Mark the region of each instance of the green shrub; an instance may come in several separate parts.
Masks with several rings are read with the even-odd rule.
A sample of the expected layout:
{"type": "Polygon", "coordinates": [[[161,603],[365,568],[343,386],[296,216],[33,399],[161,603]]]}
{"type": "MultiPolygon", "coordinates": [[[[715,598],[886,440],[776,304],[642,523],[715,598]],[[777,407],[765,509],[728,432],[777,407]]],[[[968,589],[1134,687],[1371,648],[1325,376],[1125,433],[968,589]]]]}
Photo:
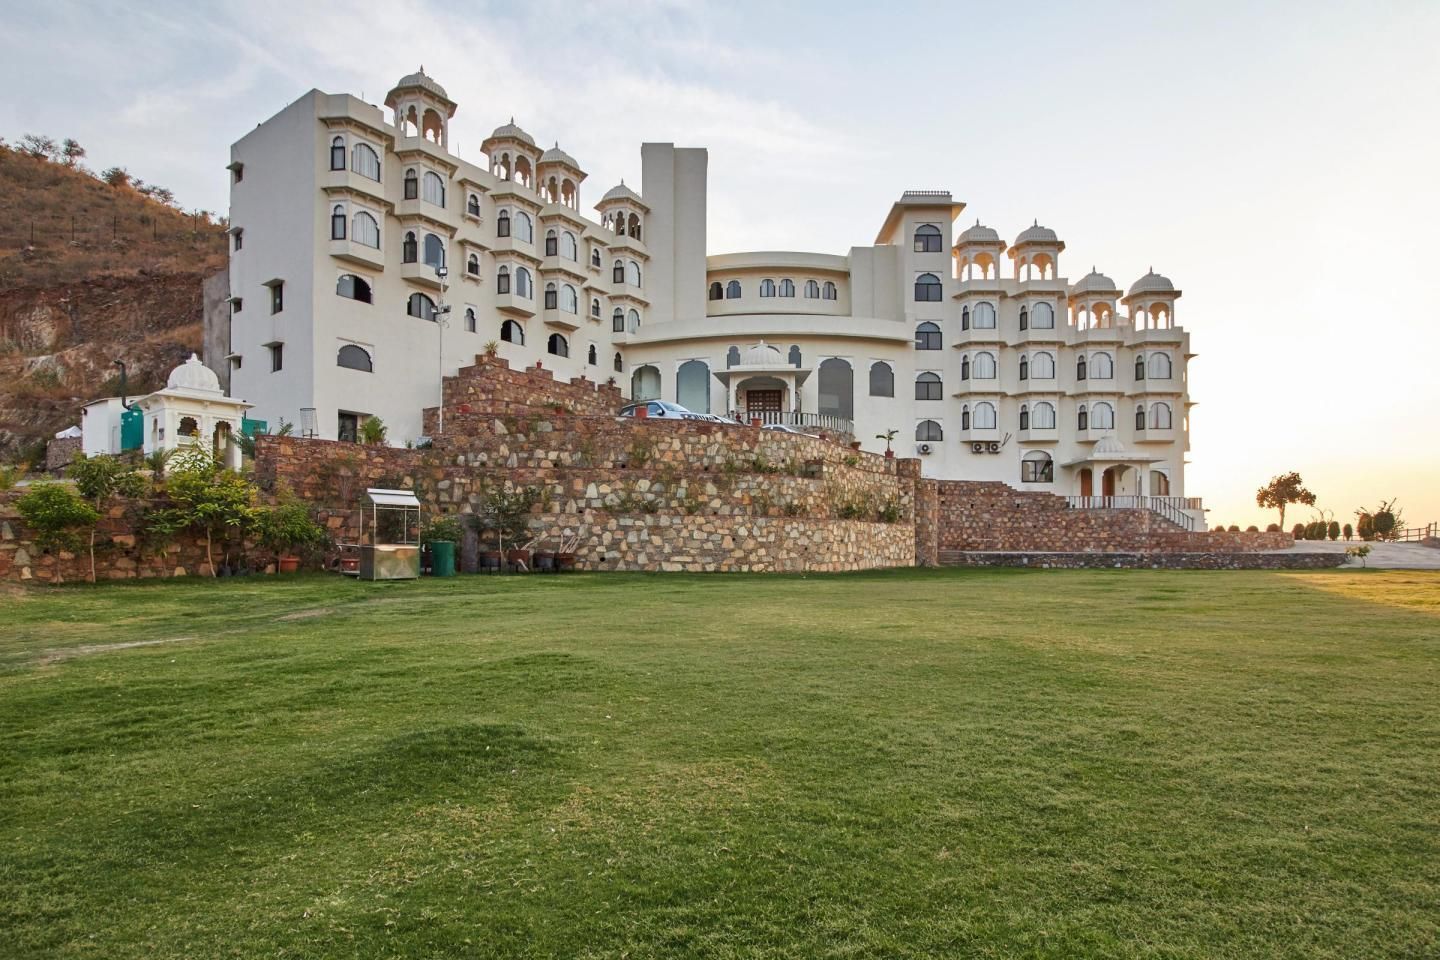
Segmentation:
{"type": "Polygon", "coordinates": [[[1237,533],[1241,532],[1241,528],[1237,525],[1232,524],[1227,530],[1232,533],[1237,533]]]}
{"type": "Polygon", "coordinates": [[[361,424],[359,430],[359,440],[366,445],[385,445],[388,429],[381,419],[375,416],[369,416],[361,424]]]}
{"type": "Polygon", "coordinates": [[[1266,532],[1271,533],[1277,533],[1282,531],[1278,523],[1272,523],[1266,526],[1266,532]]]}
{"type": "Polygon", "coordinates": [[[71,485],[47,482],[37,484],[15,502],[23,522],[33,531],[36,544],[48,550],[76,550],[78,542],[78,533],[81,529],[94,526],[100,520],[100,514],[71,485]]]}
{"type": "Polygon", "coordinates": [[[432,518],[427,525],[424,537],[426,541],[446,541],[458,543],[463,539],[463,527],[459,518],[454,515],[440,515],[432,518]]]}
{"type": "Polygon", "coordinates": [[[1351,541],[1354,536],[1354,530],[1351,524],[1347,522],[1342,529],[1343,536],[1346,541],[1351,541]]]}
{"type": "Polygon", "coordinates": [[[1292,535],[1295,540],[1299,540],[1304,539],[1305,526],[1302,524],[1297,523],[1292,530],[1292,535]]]}
{"type": "Polygon", "coordinates": [[[1331,541],[1335,541],[1339,539],[1341,532],[1340,524],[1333,520],[1329,522],[1327,530],[1328,537],[1331,541]]]}
{"type": "Polygon", "coordinates": [[[1258,533],[1259,531],[1258,527],[1254,525],[1251,525],[1246,528],[1246,532],[1253,533],[1258,533]]]}

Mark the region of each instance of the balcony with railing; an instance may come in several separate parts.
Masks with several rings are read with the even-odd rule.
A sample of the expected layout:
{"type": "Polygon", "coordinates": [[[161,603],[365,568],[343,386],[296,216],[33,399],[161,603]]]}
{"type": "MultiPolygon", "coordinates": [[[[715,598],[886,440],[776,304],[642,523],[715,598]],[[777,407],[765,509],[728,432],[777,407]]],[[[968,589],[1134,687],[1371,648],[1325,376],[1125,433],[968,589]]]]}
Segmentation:
{"type": "Polygon", "coordinates": [[[847,442],[854,434],[853,420],[838,415],[779,410],[750,410],[732,411],[729,416],[747,425],[758,419],[762,425],[782,425],[813,434],[824,433],[838,437],[842,436],[847,442]]]}

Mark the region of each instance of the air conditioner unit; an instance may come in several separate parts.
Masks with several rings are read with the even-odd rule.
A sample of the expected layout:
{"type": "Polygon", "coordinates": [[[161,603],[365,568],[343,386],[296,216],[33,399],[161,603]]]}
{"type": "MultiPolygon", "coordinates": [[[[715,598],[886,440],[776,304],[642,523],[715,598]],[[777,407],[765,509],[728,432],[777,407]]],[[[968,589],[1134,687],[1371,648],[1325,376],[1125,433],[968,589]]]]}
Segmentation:
{"type": "Polygon", "coordinates": [[[928,443],[917,444],[917,453],[921,455],[929,455],[932,451],[932,446],[928,443]]]}
{"type": "Polygon", "coordinates": [[[985,442],[972,442],[972,452],[977,454],[985,452],[985,442]]]}
{"type": "Polygon", "coordinates": [[[999,453],[1000,449],[1000,443],[991,441],[988,445],[988,451],[991,453],[999,453]]]}

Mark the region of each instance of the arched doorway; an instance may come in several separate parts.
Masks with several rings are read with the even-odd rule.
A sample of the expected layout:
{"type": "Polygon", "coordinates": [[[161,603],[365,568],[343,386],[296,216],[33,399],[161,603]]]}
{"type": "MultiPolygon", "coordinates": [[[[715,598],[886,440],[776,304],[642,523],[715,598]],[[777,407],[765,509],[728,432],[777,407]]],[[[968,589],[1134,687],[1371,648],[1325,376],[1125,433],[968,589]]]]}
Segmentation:
{"type": "Polygon", "coordinates": [[[1125,468],[1120,466],[1113,466],[1106,469],[1102,475],[1102,495],[1106,497],[1112,497],[1116,495],[1116,488],[1120,475],[1125,468]]]}
{"type": "Polygon", "coordinates": [[[1089,497],[1093,495],[1093,476],[1091,468],[1086,467],[1079,470],[1080,496],[1085,497],[1089,497]]]}

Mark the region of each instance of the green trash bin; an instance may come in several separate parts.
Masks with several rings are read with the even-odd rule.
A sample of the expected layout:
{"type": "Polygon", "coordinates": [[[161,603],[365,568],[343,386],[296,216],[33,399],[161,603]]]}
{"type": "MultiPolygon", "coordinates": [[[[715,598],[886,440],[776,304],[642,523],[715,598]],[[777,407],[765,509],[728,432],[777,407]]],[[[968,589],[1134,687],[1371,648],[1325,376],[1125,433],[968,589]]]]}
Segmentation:
{"type": "Polygon", "coordinates": [[[449,577],[455,575],[455,543],[450,541],[431,541],[429,545],[431,550],[432,575],[438,577],[449,577]]]}

